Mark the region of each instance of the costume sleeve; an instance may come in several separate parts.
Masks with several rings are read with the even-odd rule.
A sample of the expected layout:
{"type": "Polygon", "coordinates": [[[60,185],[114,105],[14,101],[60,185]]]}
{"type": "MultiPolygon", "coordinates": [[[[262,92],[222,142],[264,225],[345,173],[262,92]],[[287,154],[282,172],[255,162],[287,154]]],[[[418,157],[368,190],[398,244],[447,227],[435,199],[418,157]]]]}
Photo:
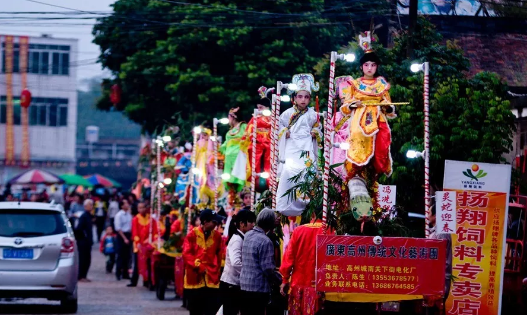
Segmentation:
{"type": "Polygon", "coordinates": [[[196,238],[195,234],[193,231],[184,239],[182,255],[185,264],[191,267],[199,267],[201,263],[201,262],[198,258],[197,260],[197,255],[194,250],[191,242],[195,242],[196,238]]]}
{"type": "Polygon", "coordinates": [[[139,242],[140,240],[139,234],[138,219],[137,214],[132,220],[132,238],[134,243],[139,242]]]}
{"type": "Polygon", "coordinates": [[[150,223],[152,226],[152,231],[153,239],[157,239],[159,232],[158,224],[157,220],[151,219],[150,218],[150,223]]]}
{"type": "Polygon", "coordinates": [[[282,277],[282,283],[289,283],[290,278],[293,268],[295,262],[297,237],[296,236],[298,233],[293,232],[291,239],[288,244],[285,252],[283,258],[282,263],[279,270],[282,277]]]}
{"type": "Polygon", "coordinates": [[[322,133],[320,120],[318,118],[318,113],[314,112],[314,124],[313,122],[311,133],[313,133],[315,134],[315,138],[318,145],[321,145],[322,141],[322,133]]]}
{"type": "Polygon", "coordinates": [[[252,135],[254,124],[254,119],[255,121],[254,115],[246,126],[246,128],[244,134],[242,138],[242,140],[246,141],[252,139],[252,135]]]}
{"type": "Polygon", "coordinates": [[[219,148],[219,153],[222,153],[220,154],[225,155],[226,149],[227,149],[227,145],[228,141],[226,136],[225,138],[225,142],[224,140],[222,144],[219,148]]]}
{"type": "Polygon", "coordinates": [[[285,112],[280,115],[279,120],[279,129],[278,127],[279,133],[279,138],[277,139],[281,139],[282,136],[286,131],[288,129],[290,117],[291,117],[291,111],[287,110],[285,112]]]}
{"type": "MultiPolygon", "coordinates": [[[[391,105],[389,106],[383,106],[383,111],[385,114],[387,118],[392,119],[397,117],[397,115],[395,112],[395,106],[391,105]]],[[[391,98],[388,90],[386,90],[383,94],[383,96],[381,102],[382,103],[392,103],[391,98]]]]}
{"type": "Polygon", "coordinates": [[[180,232],[181,232],[181,221],[178,219],[174,221],[171,226],[170,231],[171,234],[176,234],[180,232]]]}

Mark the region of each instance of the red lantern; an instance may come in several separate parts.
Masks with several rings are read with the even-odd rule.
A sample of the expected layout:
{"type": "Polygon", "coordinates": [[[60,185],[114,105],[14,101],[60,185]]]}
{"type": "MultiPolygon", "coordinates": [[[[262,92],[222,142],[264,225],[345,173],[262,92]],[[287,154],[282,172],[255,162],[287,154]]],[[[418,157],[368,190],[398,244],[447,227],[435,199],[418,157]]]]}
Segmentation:
{"type": "Polygon", "coordinates": [[[120,103],[121,101],[121,93],[122,91],[119,85],[118,84],[114,84],[111,88],[111,92],[110,99],[114,106],[120,103]]]}
{"type": "Polygon", "coordinates": [[[22,107],[27,108],[30,106],[32,96],[30,91],[27,88],[22,91],[20,99],[20,103],[22,107]]]}

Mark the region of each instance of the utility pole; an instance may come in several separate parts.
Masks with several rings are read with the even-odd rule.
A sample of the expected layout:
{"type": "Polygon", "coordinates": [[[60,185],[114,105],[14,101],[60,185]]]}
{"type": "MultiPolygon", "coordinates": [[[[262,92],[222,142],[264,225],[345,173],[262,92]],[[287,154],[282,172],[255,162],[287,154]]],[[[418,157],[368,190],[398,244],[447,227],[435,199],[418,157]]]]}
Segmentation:
{"type": "Polygon", "coordinates": [[[411,59],[415,58],[414,57],[414,43],[413,36],[415,32],[417,22],[418,0],[410,0],[409,13],[409,19],[408,38],[407,57],[411,59]]]}

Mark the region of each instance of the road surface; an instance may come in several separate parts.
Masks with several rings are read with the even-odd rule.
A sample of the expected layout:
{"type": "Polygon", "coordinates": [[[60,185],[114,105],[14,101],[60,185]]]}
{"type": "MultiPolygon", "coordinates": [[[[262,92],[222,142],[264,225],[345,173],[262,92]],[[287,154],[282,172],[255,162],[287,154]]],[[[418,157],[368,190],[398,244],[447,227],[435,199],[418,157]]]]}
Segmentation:
{"type": "MultiPolygon", "coordinates": [[[[175,299],[175,294],[167,290],[165,301],[160,301],[156,299],[155,292],[151,292],[147,289],[141,286],[133,288],[126,287],[128,280],[117,281],[114,275],[105,273],[105,259],[103,255],[97,251],[98,246],[94,245],[92,253],[92,262],[88,277],[93,282],[89,283],[79,283],[79,306],[77,314],[83,315],[94,314],[99,315],[103,314],[114,315],[126,314],[127,315],[187,315],[188,311],[181,307],[182,301],[175,299]]],[[[0,314],[61,314],[58,301],[48,301],[45,299],[26,299],[28,300],[6,301],[0,301],[0,314]]]]}

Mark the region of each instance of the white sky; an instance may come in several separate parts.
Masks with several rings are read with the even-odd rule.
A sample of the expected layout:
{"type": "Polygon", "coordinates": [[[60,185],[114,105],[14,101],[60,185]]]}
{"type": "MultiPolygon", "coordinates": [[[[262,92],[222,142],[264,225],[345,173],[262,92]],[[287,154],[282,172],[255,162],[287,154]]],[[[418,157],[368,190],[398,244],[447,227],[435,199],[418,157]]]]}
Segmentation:
{"type": "MultiPolygon", "coordinates": [[[[78,88],[86,88],[82,83],[85,79],[105,75],[99,64],[94,63],[99,54],[99,50],[98,46],[92,43],[93,37],[91,33],[92,26],[95,22],[95,19],[85,20],[61,20],[39,21],[23,19],[29,15],[22,15],[8,14],[10,12],[64,12],[73,13],[77,11],[32,2],[25,0],[0,0],[0,34],[7,35],[18,35],[39,36],[42,34],[50,34],[56,38],[75,38],[79,40],[79,50],[77,53],[77,59],[88,65],[79,66],[77,70],[77,77],[79,84],[78,88]],[[67,23],[80,24],[92,24],[90,25],[63,25],[67,23]]],[[[110,6],[116,0],[38,0],[38,2],[84,11],[97,12],[103,11],[108,12],[112,9],[110,6]]],[[[50,17],[49,13],[48,15],[31,15],[31,17],[41,17],[45,16],[50,17]]]]}

